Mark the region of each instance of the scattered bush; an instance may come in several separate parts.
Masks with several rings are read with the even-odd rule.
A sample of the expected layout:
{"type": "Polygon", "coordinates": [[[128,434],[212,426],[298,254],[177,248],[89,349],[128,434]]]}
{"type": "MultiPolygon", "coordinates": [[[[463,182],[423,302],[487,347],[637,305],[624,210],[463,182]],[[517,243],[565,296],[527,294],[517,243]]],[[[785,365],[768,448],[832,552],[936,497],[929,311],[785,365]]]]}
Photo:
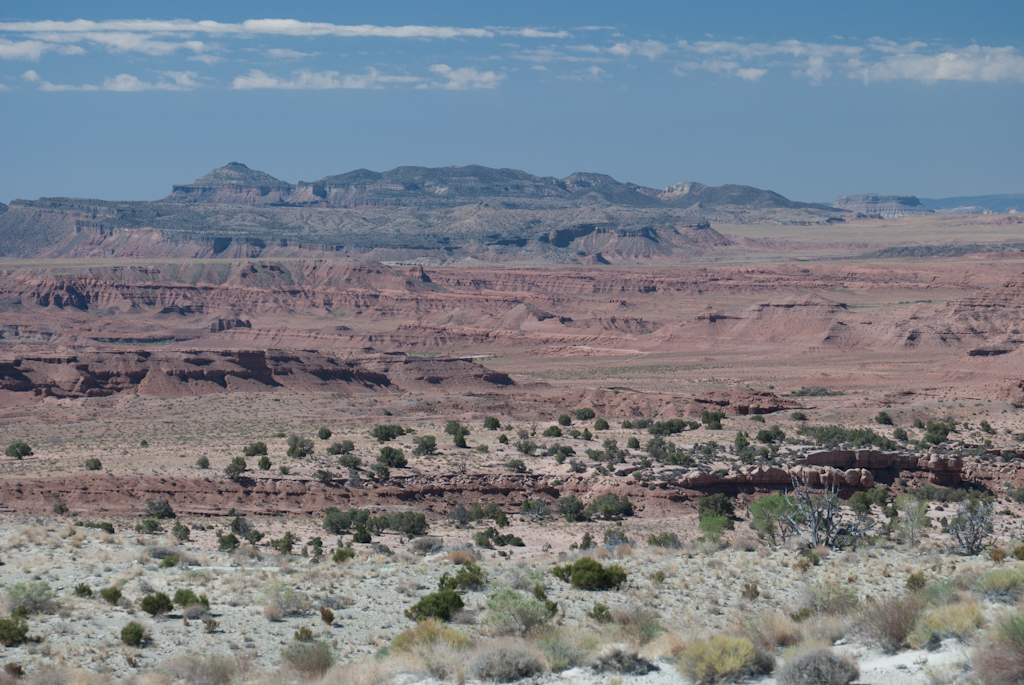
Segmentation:
{"type": "Polygon", "coordinates": [[[97,458],[91,458],[86,460],[84,466],[86,470],[91,471],[97,471],[102,469],[101,461],[97,458]]]}
{"type": "Polygon", "coordinates": [[[263,442],[254,442],[243,448],[243,456],[248,457],[267,455],[268,451],[266,444],[263,442]]]}
{"type": "Polygon", "coordinates": [[[608,421],[602,418],[600,418],[595,421],[594,426],[595,431],[601,431],[608,430],[610,427],[608,421]]]}
{"type": "Polygon", "coordinates": [[[161,592],[157,592],[145,596],[140,603],[140,608],[151,615],[156,616],[157,614],[169,612],[173,607],[171,600],[167,595],[161,592]]]}
{"type": "Polygon", "coordinates": [[[317,437],[321,440],[328,440],[332,436],[332,432],[328,428],[324,427],[320,427],[317,433],[317,437]]]}
{"type": "Polygon", "coordinates": [[[893,425],[893,421],[889,414],[884,411],[880,411],[875,418],[875,422],[880,425],[893,425]]]}
{"type": "Polygon", "coordinates": [[[703,639],[692,642],[684,650],[678,662],[679,670],[699,685],[739,680],[753,673],[756,659],[755,649],[749,639],[722,634],[717,634],[708,639],[703,639]]]}
{"type": "Polygon", "coordinates": [[[5,647],[10,647],[24,643],[27,639],[28,630],[29,630],[27,622],[22,617],[14,617],[12,618],[0,619],[0,643],[5,647]]]}
{"type": "Polygon", "coordinates": [[[173,600],[174,604],[182,608],[195,605],[200,605],[208,610],[210,606],[208,598],[204,595],[198,596],[190,589],[180,589],[175,592],[173,600]]]}
{"type": "Polygon", "coordinates": [[[481,649],[470,664],[469,675],[475,679],[499,683],[510,683],[541,674],[545,671],[544,659],[534,650],[521,643],[497,641],[481,649]]]}
{"type": "Polygon", "coordinates": [[[377,439],[379,443],[387,442],[395,439],[405,434],[405,429],[398,425],[392,424],[382,424],[374,427],[371,432],[371,436],[377,439]]]}
{"type": "Polygon", "coordinates": [[[564,517],[567,522],[579,522],[587,520],[589,518],[586,512],[586,505],[580,500],[574,496],[561,497],[557,502],[557,512],[564,517]]]}
{"type": "Polygon", "coordinates": [[[441,589],[422,598],[412,607],[406,610],[405,615],[409,618],[418,622],[431,618],[446,622],[450,621],[453,614],[464,607],[464,603],[460,595],[452,589],[441,589]]]}
{"type": "Polygon", "coordinates": [[[90,598],[93,596],[93,592],[91,588],[88,584],[84,583],[80,583],[75,587],[74,592],[75,596],[83,598],[90,598]]]}
{"type": "Polygon", "coordinates": [[[571,565],[561,566],[556,566],[552,569],[552,573],[561,580],[568,582],[575,588],[585,590],[602,590],[617,589],[628,577],[622,566],[612,565],[605,567],[599,562],[584,556],[571,565]]]}
{"type": "Polygon", "coordinates": [[[466,649],[470,643],[469,637],[456,629],[448,627],[442,622],[435,619],[426,619],[405,630],[393,639],[390,646],[392,651],[398,653],[419,651],[430,648],[445,647],[456,649],[466,649]]]}
{"type": "Polygon", "coordinates": [[[412,454],[419,456],[436,454],[437,449],[436,438],[432,435],[416,436],[413,441],[416,446],[412,454]]]}
{"type": "Polygon", "coordinates": [[[523,474],[529,472],[524,461],[520,459],[510,459],[506,464],[507,468],[514,473],[523,474]]]}
{"type": "Polygon", "coordinates": [[[927,583],[923,573],[917,573],[909,574],[906,584],[907,589],[916,592],[924,589],[927,583]]]}
{"type": "Polygon", "coordinates": [[[557,611],[557,604],[534,597],[529,597],[509,587],[502,587],[487,599],[487,622],[503,632],[517,632],[524,633],[550,620],[557,611]]]}
{"type": "Polygon", "coordinates": [[[349,548],[339,548],[332,554],[332,560],[336,563],[341,563],[345,561],[353,559],[355,556],[355,551],[349,548]]]}
{"type": "Polygon", "coordinates": [[[1024,592],[1024,572],[1006,568],[998,568],[986,571],[976,582],[975,586],[978,591],[986,595],[1016,598],[1024,592]]]}
{"type": "Polygon", "coordinates": [[[282,653],[283,660],[288,663],[291,668],[308,677],[320,678],[334,665],[336,658],[330,645],[323,641],[301,641],[295,640],[282,653]]]}
{"type": "Polygon", "coordinates": [[[320,606],[319,609],[321,620],[328,626],[332,625],[335,619],[335,615],[328,607],[324,606],[320,606]]]}
{"type": "Polygon", "coordinates": [[[443,574],[439,582],[439,589],[464,590],[481,590],[485,586],[486,578],[486,572],[477,564],[470,560],[465,560],[457,571],[454,577],[448,575],[447,573],[443,574]]]}
{"type": "Polygon", "coordinates": [[[981,606],[974,601],[955,601],[950,603],[936,605],[924,611],[919,617],[913,631],[909,637],[911,647],[922,648],[934,635],[941,639],[952,637],[965,640],[971,636],[984,622],[981,606]]]}
{"type": "Polygon", "coordinates": [[[558,416],[557,422],[559,426],[569,426],[572,422],[571,417],[567,414],[562,414],[558,416]]]}
{"type": "Polygon", "coordinates": [[[500,421],[495,417],[488,416],[484,418],[483,427],[487,430],[497,431],[500,427],[500,421]]]}
{"type": "Polygon", "coordinates": [[[120,636],[123,643],[129,646],[140,646],[144,640],[146,632],[142,625],[136,622],[132,621],[122,628],[120,636]]]}
{"type": "Polygon", "coordinates": [[[122,596],[121,590],[116,586],[111,586],[100,591],[101,598],[109,604],[116,605],[122,596]]]}
{"type": "Polygon", "coordinates": [[[165,519],[176,518],[169,501],[165,498],[159,498],[156,500],[150,500],[146,501],[147,515],[155,519],[165,519]]]}
{"type": "Polygon", "coordinates": [[[303,438],[296,434],[292,434],[288,438],[287,442],[288,446],[287,452],[287,456],[293,458],[303,458],[313,453],[314,446],[311,439],[303,438]]]}
{"type": "Polygon", "coordinates": [[[837,653],[831,649],[813,649],[790,658],[779,671],[777,678],[778,685],[846,685],[860,677],[859,668],[855,660],[850,656],[837,653]]]}
{"type": "Polygon", "coordinates": [[[722,516],[731,519],[735,516],[734,506],[728,496],[722,493],[718,493],[711,495],[703,496],[698,499],[698,518],[702,519],[713,516],[722,516]]]}
{"type": "Polygon", "coordinates": [[[581,408],[574,411],[575,419],[582,421],[588,421],[593,419],[597,416],[593,409],[589,408],[581,408]]]}
{"type": "Polygon", "coordinates": [[[20,441],[9,443],[5,452],[6,456],[21,460],[25,457],[34,455],[32,449],[26,442],[20,441]]]}
{"type": "Polygon", "coordinates": [[[23,607],[28,614],[51,613],[56,609],[55,599],[57,595],[46,581],[28,581],[9,586],[6,591],[11,605],[15,607],[23,607]]]}
{"type": "Polygon", "coordinates": [[[793,411],[790,416],[791,420],[798,421],[805,421],[809,419],[806,414],[800,411],[793,411]]]}
{"type": "Polygon", "coordinates": [[[86,528],[97,529],[103,530],[112,536],[115,532],[113,525],[108,522],[83,522],[79,525],[86,528]]]}
{"type": "Polygon", "coordinates": [[[809,605],[818,613],[835,614],[849,614],[858,605],[858,599],[855,588],[841,583],[836,580],[828,580],[810,585],[807,589],[807,597],[809,605]]]}
{"type": "Polygon", "coordinates": [[[633,505],[626,496],[620,497],[613,493],[607,493],[597,497],[587,505],[586,510],[587,518],[598,516],[606,520],[618,517],[632,516],[634,512],[633,505]]]}
{"type": "Polygon", "coordinates": [[[404,468],[408,463],[403,451],[399,449],[389,446],[380,447],[380,453],[376,459],[377,463],[389,468],[404,468]]]}
{"type": "Polygon", "coordinates": [[[560,427],[556,425],[547,428],[542,434],[543,437],[562,437],[563,433],[560,427]]]}
{"type": "Polygon", "coordinates": [[[860,624],[871,638],[888,654],[894,654],[904,646],[922,608],[922,601],[915,596],[901,598],[887,597],[867,604],[860,619],[860,624]]]}
{"type": "Polygon", "coordinates": [[[561,672],[568,669],[587,666],[590,660],[590,656],[599,643],[597,637],[589,631],[552,626],[536,628],[531,634],[533,646],[541,651],[549,667],[552,672],[561,672]]]}
{"type": "Polygon", "coordinates": [[[197,468],[202,469],[208,469],[210,464],[208,457],[204,455],[198,458],[196,462],[197,468]]]}
{"type": "Polygon", "coordinates": [[[235,457],[225,468],[225,473],[231,480],[238,481],[242,475],[247,469],[247,465],[245,459],[241,457],[235,457]]]}

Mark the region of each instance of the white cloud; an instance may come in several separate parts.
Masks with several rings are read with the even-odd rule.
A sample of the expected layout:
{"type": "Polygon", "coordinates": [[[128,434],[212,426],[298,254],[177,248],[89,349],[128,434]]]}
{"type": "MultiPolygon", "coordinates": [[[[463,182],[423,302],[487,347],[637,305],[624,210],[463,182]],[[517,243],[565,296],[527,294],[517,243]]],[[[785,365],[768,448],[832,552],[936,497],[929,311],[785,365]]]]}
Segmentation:
{"type": "Polygon", "coordinates": [[[852,63],[849,76],[863,80],[866,84],[878,80],[910,79],[928,83],[946,80],[995,82],[1005,80],[1024,82],[1024,57],[1013,47],[992,47],[971,46],[958,50],[950,50],[932,55],[924,55],[907,52],[890,54],[874,64],[852,63]]]}
{"type": "Polygon", "coordinates": [[[611,47],[607,49],[609,53],[622,57],[628,57],[634,53],[643,56],[645,56],[652,60],[659,56],[668,52],[668,48],[663,42],[652,40],[640,41],[632,40],[634,41],[616,43],[611,47]]]}
{"type": "Polygon", "coordinates": [[[191,56],[187,58],[190,61],[195,61],[202,62],[208,66],[214,64],[223,60],[223,58],[212,54],[199,54],[191,56]]]}
{"type": "Polygon", "coordinates": [[[303,90],[356,89],[378,88],[387,83],[410,83],[423,81],[422,77],[400,76],[382,74],[371,67],[366,74],[341,75],[336,71],[325,71],[321,72],[301,71],[294,72],[292,78],[284,79],[269,75],[260,70],[250,70],[248,75],[236,77],[232,83],[232,88],[238,90],[268,89],[303,90]]]}
{"type": "Polygon", "coordinates": [[[315,52],[311,53],[307,53],[289,49],[274,48],[263,51],[269,56],[278,59],[299,59],[316,56],[320,53],[315,52]]]}
{"type": "Polygon", "coordinates": [[[47,43],[36,40],[12,41],[0,38],[0,59],[9,60],[16,60],[14,59],[37,61],[44,52],[55,49],[57,47],[47,43]]]}
{"type": "MultiPolygon", "coordinates": [[[[486,29],[412,25],[404,26],[388,26],[366,25],[350,26],[319,22],[305,22],[292,19],[251,19],[238,23],[224,23],[209,21],[176,20],[170,21],[144,20],[74,21],[0,22],[0,31],[20,33],[44,33],[128,32],[149,34],[156,33],[258,34],[269,35],[363,37],[424,38],[494,37],[494,32],[486,29]]],[[[530,36],[519,31],[518,35],[530,36]]]]}
{"type": "Polygon", "coordinates": [[[606,75],[605,71],[596,65],[588,68],[579,70],[565,74],[559,75],[557,78],[565,80],[601,80],[601,77],[606,75]]]}
{"type": "Polygon", "coordinates": [[[504,35],[517,35],[526,38],[568,38],[571,34],[566,31],[549,31],[527,28],[524,29],[504,30],[499,31],[504,35]]]}
{"type": "Polygon", "coordinates": [[[28,70],[21,75],[21,78],[27,81],[32,82],[38,82],[40,79],[38,73],[33,70],[28,70]]]}
{"type": "MultiPolygon", "coordinates": [[[[161,78],[155,82],[144,81],[133,75],[125,73],[106,78],[100,86],[89,84],[78,86],[63,84],[55,84],[42,80],[39,89],[43,91],[53,92],[70,91],[94,91],[133,92],[157,90],[170,91],[182,91],[191,90],[201,85],[195,80],[199,74],[188,71],[184,72],[166,71],[161,73],[161,78]]],[[[26,80],[38,80],[38,78],[26,80]]]]}
{"type": "Polygon", "coordinates": [[[435,86],[450,90],[483,89],[495,88],[499,82],[507,78],[505,74],[497,74],[492,71],[481,72],[472,67],[465,67],[454,69],[444,64],[435,64],[430,67],[430,71],[449,81],[445,83],[434,84],[435,86]]]}
{"type": "Polygon", "coordinates": [[[741,69],[737,69],[735,73],[742,79],[754,82],[758,81],[762,77],[767,73],[767,69],[755,68],[745,68],[741,69]]]}
{"type": "Polygon", "coordinates": [[[0,83],[0,91],[7,91],[11,90],[9,87],[4,84],[0,83]]]}
{"type": "Polygon", "coordinates": [[[533,64],[535,65],[531,65],[530,69],[538,71],[548,71],[547,67],[541,64],[533,64]]]}

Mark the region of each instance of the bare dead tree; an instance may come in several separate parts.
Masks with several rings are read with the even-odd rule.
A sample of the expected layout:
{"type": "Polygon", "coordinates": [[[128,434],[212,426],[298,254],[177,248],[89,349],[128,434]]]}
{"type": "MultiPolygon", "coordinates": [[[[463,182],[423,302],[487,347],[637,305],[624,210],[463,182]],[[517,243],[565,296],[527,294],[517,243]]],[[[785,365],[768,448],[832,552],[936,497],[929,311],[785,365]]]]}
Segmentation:
{"type": "Polygon", "coordinates": [[[865,536],[877,523],[868,515],[846,515],[839,493],[839,485],[835,483],[817,488],[795,474],[791,474],[792,482],[792,490],[786,495],[794,508],[785,514],[785,519],[791,529],[811,547],[823,546],[834,548],[850,546],[865,536]]]}
{"type": "Polygon", "coordinates": [[[972,556],[978,555],[989,543],[993,536],[993,519],[992,515],[993,503],[973,497],[960,503],[956,515],[949,523],[948,530],[952,540],[951,551],[955,553],[972,556]]]}

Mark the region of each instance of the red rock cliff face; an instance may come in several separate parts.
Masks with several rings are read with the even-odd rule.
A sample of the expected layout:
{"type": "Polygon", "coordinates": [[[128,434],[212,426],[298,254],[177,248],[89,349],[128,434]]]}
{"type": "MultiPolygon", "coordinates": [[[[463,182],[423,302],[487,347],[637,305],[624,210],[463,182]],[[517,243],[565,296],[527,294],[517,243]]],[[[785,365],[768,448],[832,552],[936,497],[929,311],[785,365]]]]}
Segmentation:
{"type": "Polygon", "coordinates": [[[348,394],[429,389],[436,391],[485,391],[516,385],[507,375],[467,361],[455,359],[413,359],[400,354],[385,354],[343,359],[308,350],[206,350],[114,351],[106,350],[63,355],[15,356],[0,360],[0,392],[10,401],[17,401],[20,394],[30,397],[103,397],[125,392],[170,397],[223,392],[304,391],[317,390],[348,394]]]}

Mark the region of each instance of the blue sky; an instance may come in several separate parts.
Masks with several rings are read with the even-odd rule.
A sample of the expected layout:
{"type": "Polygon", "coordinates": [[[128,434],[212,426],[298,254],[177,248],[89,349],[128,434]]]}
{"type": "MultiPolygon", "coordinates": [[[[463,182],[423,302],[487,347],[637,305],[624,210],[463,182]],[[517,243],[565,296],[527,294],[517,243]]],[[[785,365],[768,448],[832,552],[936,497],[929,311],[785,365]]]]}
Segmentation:
{"type": "Polygon", "coordinates": [[[1024,38],[1024,2],[573,2],[305,2],[299,7],[263,2],[56,2],[13,0],[0,8],[0,201],[49,195],[152,200],[226,162],[240,161],[288,181],[310,180],[363,167],[381,171],[401,165],[435,166],[481,164],[561,177],[576,171],[605,172],[619,179],[660,188],[681,181],[751,184],[805,201],[830,201],[840,194],[863,192],[910,193],[925,197],[1024,192],[1024,38]]]}

